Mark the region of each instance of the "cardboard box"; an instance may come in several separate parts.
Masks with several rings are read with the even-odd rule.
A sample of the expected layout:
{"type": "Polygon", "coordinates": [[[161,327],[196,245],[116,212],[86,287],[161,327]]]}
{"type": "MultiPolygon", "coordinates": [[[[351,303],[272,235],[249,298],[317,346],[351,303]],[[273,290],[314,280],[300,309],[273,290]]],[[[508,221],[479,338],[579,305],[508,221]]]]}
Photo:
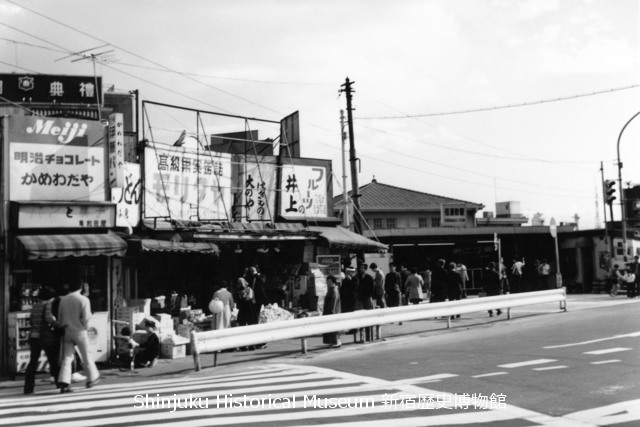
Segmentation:
{"type": "Polygon", "coordinates": [[[167,344],[163,343],[161,346],[161,357],[171,359],[181,358],[186,356],[186,344],[179,345],[167,344]]]}

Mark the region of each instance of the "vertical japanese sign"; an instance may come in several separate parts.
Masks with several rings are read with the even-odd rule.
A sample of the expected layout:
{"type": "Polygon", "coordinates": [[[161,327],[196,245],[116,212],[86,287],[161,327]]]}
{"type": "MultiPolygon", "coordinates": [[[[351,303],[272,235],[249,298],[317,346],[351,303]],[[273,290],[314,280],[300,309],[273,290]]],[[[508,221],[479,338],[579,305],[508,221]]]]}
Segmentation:
{"type": "Polygon", "coordinates": [[[242,202],[243,208],[242,220],[247,222],[258,221],[271,221],[275,211],[276,177],[276,173],[277,169],[275,164],[263,163],[248,163],[245,164],[245,173],[243,177],[243,185],[242,202]]]}
{"type": "Polygon", "coordinates": [[[30,116],[11,116],[9,122],[9,138],[10,200],[82,201],[106,201],[104,127],[97,121],[57,118],[41,118],[30,116]]]}
{"type": "Polygon", "coordinates": [[[124,186],[124,126],[123,115],[120,113],[112,113],[108,119],[108,137],[109,159],[109,180],[110,188],[124,186]]]}
{"type": "Polygon", "coordinates": [[[159,217],[180,220],[229,220],[231,212],[231,154],[206,151],[201,152],[181,147],[166,147],[153,146],[145,148],[145,218],[159,217]]]}
{"type": "Polygon", "coordinates": [[[116,226],[121,227],[136,227],[140,219],[140,203],[142,195],[142,187],[140,165],[132,163],[124,163],[123,168],[124,182],[122,187],[113,187],[111,190],[111,201],[116,204],[116,226]]]}
{"type": "Polygon", "coordinates": [[[279,191],[280,195],[280,209],[279,214],[283,217],[288,219],[299,218],[328,217],[328,168],[324,166],[317,166],[290,164],[288,165],[283,165],[281,169],[281,178],[279,191]]]}

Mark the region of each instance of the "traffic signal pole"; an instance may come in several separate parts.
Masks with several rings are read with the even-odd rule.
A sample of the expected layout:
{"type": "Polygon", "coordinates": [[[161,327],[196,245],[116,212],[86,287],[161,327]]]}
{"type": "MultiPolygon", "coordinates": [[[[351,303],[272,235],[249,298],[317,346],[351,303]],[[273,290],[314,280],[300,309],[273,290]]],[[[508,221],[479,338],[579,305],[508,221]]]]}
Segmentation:
{"type": "Polygon", "coordinates": [[[626,221],[625,202],[622,184],[622,179],[621,175],[622,163],[620,159],[620,143],[621,137],[624,131],[631,121],[640,114],[640,112],[638,112],[632,116],[623,127],[620,132],[617,143],[618,176],[619,188],[620,192],[621,204],[621,211],[622,233],[624,256],[625,262],[627,259],[627,246],[626,225],[626,221]]]}

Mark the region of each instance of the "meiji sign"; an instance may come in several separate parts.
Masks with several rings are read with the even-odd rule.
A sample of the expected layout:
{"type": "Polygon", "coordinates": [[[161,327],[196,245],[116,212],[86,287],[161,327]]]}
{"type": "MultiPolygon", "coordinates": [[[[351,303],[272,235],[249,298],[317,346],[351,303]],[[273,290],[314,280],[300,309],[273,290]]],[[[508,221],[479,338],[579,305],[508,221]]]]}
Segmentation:
{"type": "Polygon", "coordinates": [[[57,141],[64,144],[67,144],[75,138],[84,136],[88,126],[86,123],[80,125],[76,122],[67,121],[62,126],[55,126],[57,121],[52,119],[45,120],[41,119],[37,119],[35,125],[26,128],[26,133],[31,134],[48,135],[57,137],[57,141]]]}
{"type": "Polygon", "coordinates": [[[104,127],[97,121],[60,118],[47,118],[27,116],[12,116],[10,122],[10,128],[11,140],[17,142],[26,142],[73,145],[94,146],[98,143],[103,146],[104,132],[104,127]]]}
{"type": "Polygon", "coordinates": [[[9,176],[10,200],[97,201],[105,201],[107,188],[105,180],[106,170],[104,126],[99,121],[65,119],[61,118],[42,118],[27,116],[11,116],[9,120],[9,176]]]}

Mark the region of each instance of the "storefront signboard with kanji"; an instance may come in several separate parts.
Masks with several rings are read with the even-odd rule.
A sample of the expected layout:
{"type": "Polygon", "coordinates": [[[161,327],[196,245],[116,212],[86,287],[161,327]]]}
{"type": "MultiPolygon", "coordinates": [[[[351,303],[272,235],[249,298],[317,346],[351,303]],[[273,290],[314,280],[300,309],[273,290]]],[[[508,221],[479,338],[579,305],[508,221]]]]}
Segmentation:
{"type": "Polygon", "coordinates": [[[198,220],[229,220],[232,205],[231,196],[231,154],[195,150],[183,147],[163,146],[157,144],[145,148],[144,174],[145,178],[144,205],[144,218],[169,218],[173,220],[191,221],[198,220]]]}
{"type": "Polygon", "coordinates": [[[104,126],[96,121],[74,119],[27,116],[11,116],[9,122],[9,140],[10,200],[21,201],[35,200],[48,201],[106,201],[107,195],[105,153],[105,137],[104,126]]]}
{"type": "Polygon", "coordinates": [[[245,162],[245,172],[242,178],[242,213],[241,221],[245,222],[262,221],[272,221],[275,213],[276,205],[276,182],[277,168],[274,163],[262,162],[257,163],[253,162],[245,162]]]}
{"type": "Polygon", "coordinates": [[[296,159],[299,163],[307,160],[307,164],[286,164],[282,166],[280,171],[281,175],[279,191],[280,200],[279,207],[279,215],[286,219],[326,218],[330,216],[330,188],[331,184],[330,175],[331,170],[330,161],[323,161],[312,159],[296,159]]]}

